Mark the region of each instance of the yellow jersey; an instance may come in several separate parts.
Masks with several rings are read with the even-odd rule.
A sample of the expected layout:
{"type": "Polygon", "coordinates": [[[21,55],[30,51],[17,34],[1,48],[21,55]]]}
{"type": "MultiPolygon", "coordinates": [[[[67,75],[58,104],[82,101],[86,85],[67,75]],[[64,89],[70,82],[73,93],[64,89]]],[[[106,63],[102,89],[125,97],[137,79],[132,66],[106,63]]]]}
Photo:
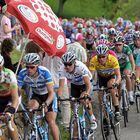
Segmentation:
{"type": "Polygon", "coordinates": [[[109,54],[107,58],[107,60],[105,64],[103,65],[100,63],[99,62],[97,56],[97,55],[93,57],[90,61],[90,65],[89,68],[91,71],[95,71],[96,70],[98,74],[99,75],[105,77],[106,77],[110,76],[114,74],[114,70],[119,68],[119,63],[116,57],[110,54],[109,54]]]}

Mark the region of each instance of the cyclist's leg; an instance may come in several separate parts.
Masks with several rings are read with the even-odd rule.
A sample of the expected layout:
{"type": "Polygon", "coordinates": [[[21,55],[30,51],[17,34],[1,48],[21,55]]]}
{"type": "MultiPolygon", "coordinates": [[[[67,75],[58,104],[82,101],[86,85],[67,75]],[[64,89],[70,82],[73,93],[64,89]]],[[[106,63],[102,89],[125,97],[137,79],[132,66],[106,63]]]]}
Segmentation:
{"type": "Polygon", "coordinates": [[[56,96],[55,96],[52,102],[49,106],[48,108],[48,112],[46,114],[46,118],[50,129],[54,140],[59,140],[59,131],[58,127],[56,123],[57,109],[57,100],[56,96]]]}
{"type": "MultiPolygon", "coordinates": [[[[62,118],[63,124],[65,128],[69,128],[70,121],[71,111],[70,106],[70,102],[68,101],[64,101],[66,102],[62,102],[61,104],[62,108],[61,106],[62,110],[62,118]]],[[[63,90],[63,94],[61,98],[63,99],[68,98],[69,98],[69,92],[68,87],[69,86],[65,85],[63,90]]]]}
{"type": "MultiPolygon", "coordinates": [[[[112,100],[113,105],[115,109],[115,117],[118,119],[120,119],[120,115],[119,106],[119,98],[117,89],[111,89],[110,92],[111,92],[112,100]]],[[[113,77],[110,77],[110,80],[108,80],[107,85],[107,87],[111,87],[113,82],[114,84],[115,82],[115,76],[111,76],[113,77]]]]}
{"type": "Polygon", "coordinates": [[[133,104],[134,102],[133,93],[132,86],[133,88],[132,83],[132,82],[129,75],[130,75],[131,71],[131,64],[130,63],[131,62],[127,63],[123,71],[123,73],[125,76],[126,81],[126,85],[129,97],[130,101],[130,104],[133,104]]]}

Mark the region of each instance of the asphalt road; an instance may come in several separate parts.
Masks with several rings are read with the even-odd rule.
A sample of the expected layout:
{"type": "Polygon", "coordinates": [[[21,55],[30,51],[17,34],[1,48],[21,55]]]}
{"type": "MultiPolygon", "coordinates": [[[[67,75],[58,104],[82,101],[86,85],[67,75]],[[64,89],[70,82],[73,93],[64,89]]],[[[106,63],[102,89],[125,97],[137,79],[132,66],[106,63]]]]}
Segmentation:
{"type": "MultiPolygon", "coordinates": [[[[127,123],[127,127],[124,127],[123,118],[122,116],[121,125],[121,140],[140,140],[140,112],[139,114],[137,113],[136,112],[136,108],[135,103],[134,105],[130,107],[129,116],[128,120],[130,121],[127,123]]],[[[102,140],[102,137],[100,128],[100,124],[99,123],[98,128],[96,133],[96,137],[95,140],[102,140]]]]}

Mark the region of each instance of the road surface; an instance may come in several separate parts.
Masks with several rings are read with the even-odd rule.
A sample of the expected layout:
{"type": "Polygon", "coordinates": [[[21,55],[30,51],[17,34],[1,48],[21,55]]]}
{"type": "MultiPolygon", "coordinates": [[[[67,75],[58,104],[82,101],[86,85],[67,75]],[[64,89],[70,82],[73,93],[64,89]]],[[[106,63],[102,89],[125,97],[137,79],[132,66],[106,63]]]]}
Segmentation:
{"type": "MultiPolygon", "coordinates": [[[[137,113],[136,112],[136,108],[135,103],[134,105],[130,107],[129,116],[129,122],[127,123],[127,127],[124,127],[123,121],[123,117],[122,116],[121,125],[121,140],[140,140],[140,112],[139,114],[137,113]]],[[[102,140],[101,129],[100,131],[100,126],[99,124],[98,129],[96,133],[96,137],[95,140],[102,140]]]]}

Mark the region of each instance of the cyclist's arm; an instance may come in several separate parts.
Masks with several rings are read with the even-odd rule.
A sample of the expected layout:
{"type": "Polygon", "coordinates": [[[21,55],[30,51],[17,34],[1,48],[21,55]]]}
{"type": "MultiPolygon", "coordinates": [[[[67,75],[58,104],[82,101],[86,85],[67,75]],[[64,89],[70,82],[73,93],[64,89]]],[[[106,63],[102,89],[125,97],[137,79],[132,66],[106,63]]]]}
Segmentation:
{"type": "Polygon", "coordinates": [[[12,105],[10,105],[16,109],[19,103],[18,89],[18,87],[19,86],[15,85],[14,86],[11,90],[11,91],[12,105]]]}
{"type": "Polygon", "coordinates": [[[65,79],[59,79],[59,87],[57,92],[58,96],[62,96],[63,92],[63,90],[65,83],[65,79]]]}
{"type": "Polygon", "coordinates": [[[51,84],[47,84],[48,96],[47,100],[46,101],[47,105],[50,105],[53,100],[54,96],[54,90],[53,85],[54,87],[53,83],[51,84]]]}
{"type": "Polygon", "coordinates": [[[116,76],[116,82],[118,85],[121,81],[121,77],[120,70],[121,69],[118,68],[114,69],[114,72],[116,76]]]}
{"type": "Polygon", "coordinates": [[[135,60],[134,62],[133,54],[130,54],[129,57],[130,62],[132,67],[132,71],[135,72],[135,60]]]}
{"type": "Polygon", "coordinates": [[[90,80],[88,76],[83,76],[83,79],[86,86],[86,91],[85,92],[89,95],[90,95],[91,89],[91,84],[90,80]]]}

